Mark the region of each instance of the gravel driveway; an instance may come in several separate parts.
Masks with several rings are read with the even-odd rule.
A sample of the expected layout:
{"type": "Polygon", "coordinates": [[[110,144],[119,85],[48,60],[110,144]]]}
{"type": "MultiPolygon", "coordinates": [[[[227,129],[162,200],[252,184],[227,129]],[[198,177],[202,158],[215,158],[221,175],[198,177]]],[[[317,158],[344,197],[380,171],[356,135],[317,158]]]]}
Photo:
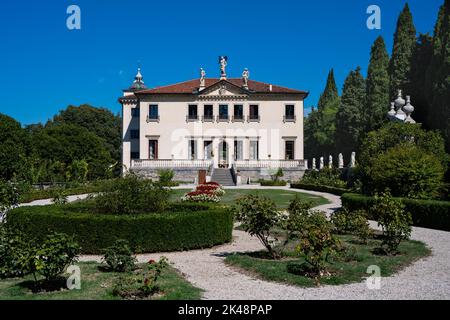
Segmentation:
{"type": "MultiPolygon", "coordinates": [[[[242,231],[233,230],[233,243],[223,245],[208,249],[177,252],[138,255],[138,261],[143,262],[165,255],[182,272],[191,283],[204,290],[203,299],[287,299],[291,300],[306,299],[450,299],[450,232],[413,227],[412,239],[425,242],[432,250],[432,255],[413,264],[395,275],[381,278],[381,288],[377,290],[369,290],[365,282],[336,286],[323,286],[316,288],[303,288],[260,280],[238,272],[227,266],[223,261],[225,255],[234,252],[254,251],[264,249],[257,239],[242,231]]],[[[339,196],[318,192],[281,187],[275,189],[283,189],[323,196],[332,203],[316,207],[329,213],[341,205],[339,196]]],[[[85,261],[100,261],[100,256],[82,256],[80,260],[85,261]]],[[[238,188],[258,188],[254,186],[244,186],[238,188]]]]}

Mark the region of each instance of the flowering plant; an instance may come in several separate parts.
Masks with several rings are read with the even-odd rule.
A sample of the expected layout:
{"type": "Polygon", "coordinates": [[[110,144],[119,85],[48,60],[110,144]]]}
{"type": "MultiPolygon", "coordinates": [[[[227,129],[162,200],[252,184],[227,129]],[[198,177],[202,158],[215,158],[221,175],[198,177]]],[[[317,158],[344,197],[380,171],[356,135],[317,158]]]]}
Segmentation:
{"type": "Polygon", "coordinates": [[[219,202],[221,196],[225,195],[225,190],[218,183],[212,182],[202,184],[196,187],[196,190],[188,193],[183,196],[181,200],[183,201],[202,202],[219,202]]]}

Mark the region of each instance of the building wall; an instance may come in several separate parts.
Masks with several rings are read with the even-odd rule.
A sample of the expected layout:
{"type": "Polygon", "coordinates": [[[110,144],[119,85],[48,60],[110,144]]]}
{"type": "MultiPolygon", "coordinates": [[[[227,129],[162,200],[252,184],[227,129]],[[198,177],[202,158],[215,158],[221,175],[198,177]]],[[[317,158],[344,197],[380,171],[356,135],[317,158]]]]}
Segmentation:
{"type": "Polygon", "coordinates": [[[274,97],[269,95],[261,96],[254,100],[236,99],[232,98],[224,101],[195,100],[195,96],[187,95],[154,95],[140,101],[140,119],[131,120],[131,105],[124,104],[124,154],[126,150],[125,144],[129,142],[131,151],[131,144],[139,143],[140,159],[149,159],[149,139],[159,139],[158,159],[188,159],[188,140],[196,138],[198,147],[197,158],[204,159],[202,136],[207,140],[213,140],[213,147],[217,148],[221,140],[225,139],[229,144],[229,156],[233,158],[233,139],[243,139],[243,153],[244,159],[249,159],[249,140],[259,139],[259,159],[284,159],[285,149],[284,138],[295,140],[295,159],[303,159],[303,100],[293,96],[274,97]],[[213,104],[214,116],[219,115],[219,104],[227,104],[230,118],[233,114],[233,104],[242,104],[244,108],[244,119],[249,115],[249,105],[254,104],[259,105],[260,122],[201,122],[203,121],[187,122],[188,104],[197,104],[199,118],[203,115],[204,105],[213,104]],[[295,105],[296,121],[283,123],[286,103],[295,105]],[[146,122],[150,104],[157,104],[160,118],[160,122],[146,122]],[[129,134],[130,129],[140,129],[140,141],[130,139],[129,134]],[[132,121],[139,121],[139,127],[132,121]]]}

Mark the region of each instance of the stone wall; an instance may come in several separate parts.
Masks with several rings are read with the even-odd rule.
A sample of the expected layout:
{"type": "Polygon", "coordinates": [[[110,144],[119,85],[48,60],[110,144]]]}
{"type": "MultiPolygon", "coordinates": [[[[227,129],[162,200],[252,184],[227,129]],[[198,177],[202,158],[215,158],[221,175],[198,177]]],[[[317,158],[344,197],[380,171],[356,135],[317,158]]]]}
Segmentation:
{"type": "MultiPolygon", "coordinates": [[[[190,183],[194,183],[198,177],[198,171],[202,169],[190,168],[172,168],[173,172],[174,172],[174,176],[173,180],[183,182],[190,183]]],[[[142,177],[154,180],[158,180],[159,178],[158,171],[161,169],[139,168],[132,168],[131,171],[142,177]]]]}
{"type": "MultiPolygon", "coordinates": [[[[272,179],[271,176],[271,172],[266,169],[262,168],[238,168],[238,174],[240,175],[241,179],[240,179],[242,184],[247,184],[250,177],[250,182],[256,182],[261,179],[268,180],[272,179]]],[[[303,177],[305,170],[294,168],[284,168],[283,171],[284,176],[280,179],[287,181],[297,181],[303,177]]]]}

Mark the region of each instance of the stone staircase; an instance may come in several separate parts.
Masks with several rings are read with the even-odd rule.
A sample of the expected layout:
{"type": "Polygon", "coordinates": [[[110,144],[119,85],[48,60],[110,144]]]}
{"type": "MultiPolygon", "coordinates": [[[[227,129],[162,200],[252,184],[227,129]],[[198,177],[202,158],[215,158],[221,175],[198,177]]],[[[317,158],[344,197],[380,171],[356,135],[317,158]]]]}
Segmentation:
{"type": "Polygon", "coordinates": [[[231,170],[232,169],[228,169],[216,168],[213,172],[211,179],[214,182],[216,182],[224,186],[235,186],[232,175],[231,170]]]}

